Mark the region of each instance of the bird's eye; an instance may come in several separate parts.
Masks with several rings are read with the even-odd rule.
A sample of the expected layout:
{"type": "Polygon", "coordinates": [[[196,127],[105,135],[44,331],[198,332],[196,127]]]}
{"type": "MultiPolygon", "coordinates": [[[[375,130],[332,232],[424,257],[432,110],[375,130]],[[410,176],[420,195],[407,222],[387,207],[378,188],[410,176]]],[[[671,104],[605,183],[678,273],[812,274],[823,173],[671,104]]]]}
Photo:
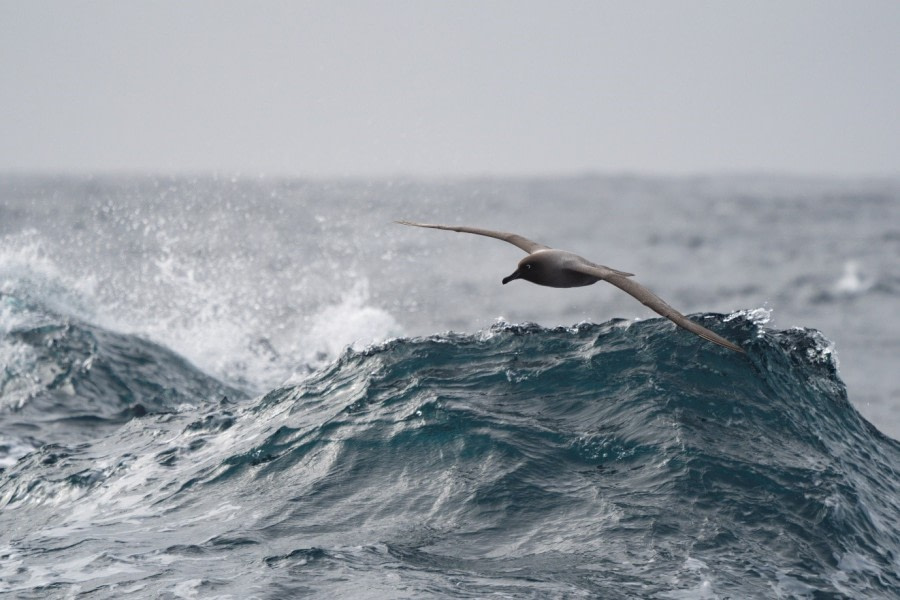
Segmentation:
{"type": "Polygon", "coordinates": [[[533,264],[529,263],[525,265],[525,268],[528,270],[532,270],[533,268],[533,264]]]}

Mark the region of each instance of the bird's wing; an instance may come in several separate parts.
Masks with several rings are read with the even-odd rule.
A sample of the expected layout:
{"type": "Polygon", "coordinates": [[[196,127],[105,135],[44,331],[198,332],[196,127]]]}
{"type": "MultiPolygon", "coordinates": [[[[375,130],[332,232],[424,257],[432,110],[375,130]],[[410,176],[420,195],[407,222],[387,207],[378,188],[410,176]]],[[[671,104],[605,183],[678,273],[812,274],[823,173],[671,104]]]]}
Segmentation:
{"type": "Polygon", "coordinates": [[[642,285],[633,280],[616,273],[611,269],[591,265],[579,264],[568,267],[574,270],[595,276],[619,288],[635,298],[650,309],[672,321],[677,325],[711,342],[740,353],[746,353],[742,348],[713,332],[690,320],[642,285]]]}
{"type": "Polygon", "coordinates": [[[435,224],[423,224],[402,220],[395,222],[405,225],[446,230],[480,235],[494,238],[502,240],[512,244],[530,254],[538,250],[549,249],[549,247],[535,242],[517,234],[472,227],[439,225],[435,224]]]}

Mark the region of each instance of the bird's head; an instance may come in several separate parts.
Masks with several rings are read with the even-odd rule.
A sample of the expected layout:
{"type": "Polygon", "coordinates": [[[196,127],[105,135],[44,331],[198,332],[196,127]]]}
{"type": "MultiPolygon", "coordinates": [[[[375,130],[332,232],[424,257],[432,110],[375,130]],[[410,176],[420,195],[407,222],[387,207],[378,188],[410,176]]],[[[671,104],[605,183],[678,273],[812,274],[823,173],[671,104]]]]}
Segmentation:
{"type": "Polygon", "coordinates": [[[511,274],[503,279],[501,283],[506,284],[516,279],[522,279],[529,281],[536,282],[540,272],[540,262],[530,255],[524,258],[519,262],[516,270],[511,274]]]}

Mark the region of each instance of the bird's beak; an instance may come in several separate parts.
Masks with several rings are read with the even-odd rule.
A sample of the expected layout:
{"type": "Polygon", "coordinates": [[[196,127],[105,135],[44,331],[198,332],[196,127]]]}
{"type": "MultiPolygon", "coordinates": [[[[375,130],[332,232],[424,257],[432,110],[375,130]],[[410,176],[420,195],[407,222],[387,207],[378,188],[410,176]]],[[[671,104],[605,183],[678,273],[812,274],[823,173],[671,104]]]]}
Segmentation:
{"type": "Polygon", "coordinates": [[[517,279],[521,277],[521,273],[518,269],[515,271],[510,275],[504,278],[502,281],[503,284],[506,284],[513,280],[517,279]]]}

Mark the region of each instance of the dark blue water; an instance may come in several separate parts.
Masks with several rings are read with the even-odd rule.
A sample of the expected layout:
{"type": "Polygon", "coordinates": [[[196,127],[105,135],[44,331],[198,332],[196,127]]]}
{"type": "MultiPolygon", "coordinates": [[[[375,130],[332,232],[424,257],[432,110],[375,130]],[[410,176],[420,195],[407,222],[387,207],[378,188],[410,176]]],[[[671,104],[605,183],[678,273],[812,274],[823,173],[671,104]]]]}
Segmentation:
{"type": "MultiPolygon", "coordinates": [[[[473,266],[456,233],[391,230],[388,217],[420,217],[402,202],[425,195],[417,210],[439,212],[447,199],[479,186],[402,188],[393,204],[373,201],[390,188],[201,182],[29,180],[6,182],[0,243],[0,595],[13,598],[339,598],[890,598],[900,596],[900,445],[860,413],[842,375],[848,352],[871,342],[862,373],[877,373],[863,392],[882,399],[881,414],[892,415],[894,321],[875,322],[845,343],[811,327],[776,327],[769,308],[747,299],[764,292],[790,308],[831,325],[856,315],[878,321],[897,294],[896,264],[890,260],[893,196],[872,192],[862,201],[842,186],[803,185],[792,200],[752,186],[739,211],[708,186],[705,209],[722,215],[693,239],[676,217],[690,204],[655,205],[672,218],[602,229],[618,245],[642,231],[664,265],[687,264],[690,257],[734,266],[715,281],[698,262],[673,274],[637,276],[678,307],[738,305],[728,312],[695,311],[692,318],[748,349],[745,357],[705,342],[662,319],[591,319],[594,310],[642,311],[641,305],[598,285],[572,292],[498,284],[519,257],[514,248],[495,262],[476,245],[473,266]],[[767,243],[778,257],[797,253],[796,262],[737,252],[752,246],[753,223],[821,200],[829,210],[809,214],[823,231],[846,219],[843,201],[853,196],[861,219],[882,223],[873,249],[857,239],[856,267],[837,261],[835,279],[819,275],[799,246],[777,236],[767,243]],[[516,318],[540,310],[551,326],[495,320],[497,307],[516,318]],[[725,230],[733,253],[721,257],[725,230]]],[[[577,205],[573,190],[621,188],[621,180],[533,185],[577,205]]],[[[495,188],[490,201],[464,205],[473,212],[507,209],[495,188]]],[[[649,186],[662,195],[684,194],[684,182],[649,186]]],[[[555,232],[574,251],[578,238],[555,232]]],[[[510,182],[504,193],[532,187],[510,182]]]]}
{"type": "MultiPolygon", "coordinates": [[[[632,324],[620,321],[563,328],[499,324],[484,332],[392,340],[362,351],[351,351],[302,382],[251,399],[200,373],[180,357],[152,343],[43,312],[43,322],[7,333],[36,358],[30,377],[39,382],[26,405],[7,412],[3,427],[40,440],[39,448],[5,469],[0,485],[2,591],[18,597],[176,597],[533,597],[676,598],[775,597],[892,597],[899,589],[900,533],[895,526],[900,509],[900,445],[882,435],[851,406],[822,336],[814,331],[767,331],[748,319],[699,314],[694,317],[745,345],[749,358],[706,344],[658,319],[632,324]]],[[[6,310],[20,310],[16,297],[2,296],[6,310]]]]}

